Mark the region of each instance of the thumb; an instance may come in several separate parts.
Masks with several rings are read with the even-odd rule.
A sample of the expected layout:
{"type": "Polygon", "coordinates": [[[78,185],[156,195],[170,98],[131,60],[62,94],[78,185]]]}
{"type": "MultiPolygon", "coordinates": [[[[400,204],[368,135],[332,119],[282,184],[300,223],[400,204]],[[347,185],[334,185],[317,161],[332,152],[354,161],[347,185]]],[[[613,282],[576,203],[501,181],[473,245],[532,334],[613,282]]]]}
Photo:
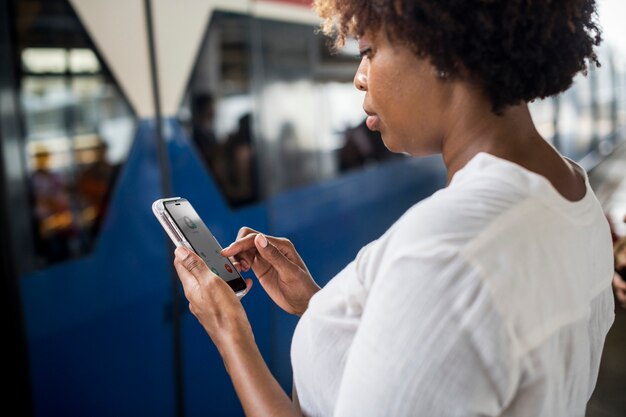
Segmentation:
{"type": "Polygon", "coordinates": [[[277,270],[289,272],[299,268],[290,260],[274,245],[269,241],[265,235],[260,233],[255,237],[254,242],[258,252],[264,260],[277,270]]]}
{"type": "Polygon", "coordinates": [[[187,271],[197,279],[201,279],[203,275],[208,272],[208,268],[204,261],[194,252],[182,246],[176,248],[175,253],[176,260],[174,262],[179,264],[187,271]]]}

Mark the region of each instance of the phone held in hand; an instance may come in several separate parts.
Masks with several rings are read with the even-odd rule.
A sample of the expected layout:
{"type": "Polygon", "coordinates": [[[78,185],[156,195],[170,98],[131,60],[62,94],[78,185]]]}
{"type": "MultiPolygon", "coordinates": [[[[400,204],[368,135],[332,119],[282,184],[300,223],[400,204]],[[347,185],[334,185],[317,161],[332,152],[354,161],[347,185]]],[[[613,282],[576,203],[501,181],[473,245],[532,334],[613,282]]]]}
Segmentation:
{"type": "Polygon", "coordinates": [[[200,217],[188,200],[180,197],[173,197],[156,200],[152,205],[153,212],[176,247],[183,246],[193,251],[203,259],[211,271],[223,279],[233,290],[239,298],[243,297],[247,290],[246,282],[236,269],[228,258],[221,255],[222,247],[200,217]]]}

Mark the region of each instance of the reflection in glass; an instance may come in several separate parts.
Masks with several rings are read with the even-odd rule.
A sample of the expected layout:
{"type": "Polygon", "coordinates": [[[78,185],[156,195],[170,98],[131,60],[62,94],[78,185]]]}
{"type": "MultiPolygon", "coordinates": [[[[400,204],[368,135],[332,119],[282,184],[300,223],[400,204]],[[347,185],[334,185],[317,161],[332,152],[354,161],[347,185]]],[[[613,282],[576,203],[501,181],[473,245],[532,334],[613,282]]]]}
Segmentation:
{"type": "Polygon", "coordinates": [[[339,167],[341,171],[346,171],[381,162],[389,158],[399,156],[400,154],[393,153],[387,149],[382,140],[380,133],[368,129],[364,120],[356,126],[348,129],[344,132],[344,143],[339,152],[339,167]]]}

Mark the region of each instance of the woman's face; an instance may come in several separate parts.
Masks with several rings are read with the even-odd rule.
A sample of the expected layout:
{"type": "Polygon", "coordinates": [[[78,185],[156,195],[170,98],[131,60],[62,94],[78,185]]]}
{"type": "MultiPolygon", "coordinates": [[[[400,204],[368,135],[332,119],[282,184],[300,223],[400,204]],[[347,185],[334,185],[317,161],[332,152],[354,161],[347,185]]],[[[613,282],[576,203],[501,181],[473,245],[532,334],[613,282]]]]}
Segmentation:
{"type": "Polygon", "coordinates": [[[359,48],[362,58],[353,82],[357,88],[366,92],[363,107],[368,115],[367,124],[369,129],[379,131],[387,148],[394,152],[402,152],[414,155],[426,155],[441,152],[441,140],[443,136],[443,120],[446,108],[449,104],[451,95],[451,87],[439,77],[436,71],[428,60],[418,58],[410,48],[398,42],[392,44],[382,30],[377,33],[365,35],[359,39],[359,48]]]}

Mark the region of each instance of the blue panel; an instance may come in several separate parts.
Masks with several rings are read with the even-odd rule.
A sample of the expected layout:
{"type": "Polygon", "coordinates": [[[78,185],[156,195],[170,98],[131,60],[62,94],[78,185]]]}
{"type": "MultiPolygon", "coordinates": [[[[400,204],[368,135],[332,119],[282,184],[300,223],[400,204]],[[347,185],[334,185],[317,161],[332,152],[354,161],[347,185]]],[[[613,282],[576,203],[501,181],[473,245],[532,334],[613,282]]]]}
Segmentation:
{"type": "Polygon", "coordinates": [[[174,405],[173,395],[172,326],[166,319],[165,307],[170,299],[170,266],[165,249],[165,236],[151,212],[151,202],[159,196],[160,182],[153,126],[149,121],[140,125],[127,161],[118,179],[96,248],[89,257],[70,261],[24,276],[20,282],[30,358],[34,405],[37,416],[76,416],[173,415],[174,405]]]}

